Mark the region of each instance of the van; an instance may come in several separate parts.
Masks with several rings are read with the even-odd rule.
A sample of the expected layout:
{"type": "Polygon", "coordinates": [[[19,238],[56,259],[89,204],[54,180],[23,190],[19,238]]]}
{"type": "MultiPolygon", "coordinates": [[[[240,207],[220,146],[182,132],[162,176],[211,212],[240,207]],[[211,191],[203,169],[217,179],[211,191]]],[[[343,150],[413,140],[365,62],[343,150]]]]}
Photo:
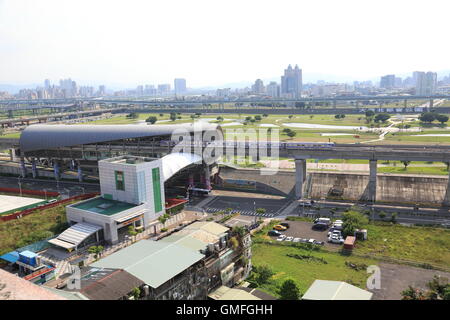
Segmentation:
{"type": "Polygon", "coordinates": [[[319,218],[315,220],[314,223],[315,224],[321,223],[324,224],[330,225],[331,223],[331,219],[329,218],[319,218]]]}

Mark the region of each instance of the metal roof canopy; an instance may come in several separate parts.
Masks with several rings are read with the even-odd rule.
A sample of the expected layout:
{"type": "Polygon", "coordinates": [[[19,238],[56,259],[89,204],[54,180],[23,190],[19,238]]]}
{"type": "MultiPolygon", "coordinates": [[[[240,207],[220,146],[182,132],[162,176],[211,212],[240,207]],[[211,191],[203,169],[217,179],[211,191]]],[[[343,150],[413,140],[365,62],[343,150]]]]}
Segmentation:
{"type": "Polygon", "coordinates": [[[95,225],[83,222],[74,225],[68,228],[55,239],[48,240],[48,242],[58,246],[63,247],[67,249],[75,247],[79,245],[83,241],[91,235],[98,231],[102,229],[102,227],[95,225]]]}
{"type": "Polygon", "coordinates": [[[171,135],[175,133],[182,135],[185,132],[190,132],[221,131],[220,125],[215,124],[211,124],[203,122],[197,122],[197,123],[165,125],[138,125],[134,124],[128,125],[59,125],[37,124],[28,126],[22,133],[20,139],[20,148],[22,152],[26,152],[56,148],[105,142],[133,138],[171,135]]]}
{"type": "Polygon", "coordinates": [[[182,169],[190,165],[195,164],[202,164],[202,157],[198,155],[194,154],[184,153],[171,153],[161,158],[164,181],[168,181],[171,177],[182,169]]]}
{"type": "Polygon", "coordinates": [[[370,300],[373,294],[370,292],[349,284],[345,282],[339,281],[315,280],[311,286],[302,297],[303,300],[370,300]]]}

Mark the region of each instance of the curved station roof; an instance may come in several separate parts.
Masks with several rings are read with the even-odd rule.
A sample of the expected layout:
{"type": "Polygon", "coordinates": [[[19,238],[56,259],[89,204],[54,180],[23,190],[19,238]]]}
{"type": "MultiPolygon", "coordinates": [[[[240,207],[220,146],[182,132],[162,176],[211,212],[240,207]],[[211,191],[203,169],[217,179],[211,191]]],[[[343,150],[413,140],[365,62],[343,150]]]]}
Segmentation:
{"type": "Polygon", "coordinates": [[[195,123],[164,125],[138,125],[134,124],[128,125],[50,125],[46,124],[42,125],[29,125],[22,133],[20,139],[20,149],[24,152],[47,149],[105,142],[133,138],[173,135],[173,133],[182,134],[185,132],[221,131],[221,127],[216,124],[211,124],[204,122],[197,122],[195,123]]]}

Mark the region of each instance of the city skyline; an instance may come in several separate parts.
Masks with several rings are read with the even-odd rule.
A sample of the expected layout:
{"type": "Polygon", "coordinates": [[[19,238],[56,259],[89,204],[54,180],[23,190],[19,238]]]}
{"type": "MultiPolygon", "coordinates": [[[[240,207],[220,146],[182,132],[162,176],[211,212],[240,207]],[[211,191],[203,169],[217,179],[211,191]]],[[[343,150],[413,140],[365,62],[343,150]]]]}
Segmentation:
{"type": "Polygon", "coordinates": [[[447,64],[448,46],[435,30],[445,28],[445,10],[433,10],[446,4],[442,1],[432,1],[436,6],[421,7],[416,1],[378,2],[376,6],[368,6],[352,0],[337,4],[329,1],[322,1],[318,4],[283,1],[280,6],[271,6],[270,2],[247,1],[238,5],[232,1],[223,6],[202,1],[191,3],[176,2],[148,4],[140,0],[126,3],[97,1],[89,4],[89,11],[81,0],[76,3],[45,0],[39,2],[2,0],[0,4],[0,36],[2,40],[0,55],[1,84],[41,83],[42,79],[57,79],[71,77],[81,84],[101,85],[109,78],[108,86],[132,87],[140,83],[172,83],[173,79],[181,75],[189,81],[189,87],[218,87],[230,83],[253,82],[256,77],[265,81],[279,77],[279,72],[289,63],[296,63],[305,70],[304,79],[305,84],[310,74],[334,75],[339,79],[351,81],[377,78],[386,74],[402,74],[420,70],[448,70],[447,64]],[[398,25],[407,26],[407,31],[398,33],[380,23],[381,19],[395,19],[398,25]],[[265,32],[248,37],[249,32],[256,25],[264,27],[265,32]],[[402,14],[407,3],[408,15],[402,14]],[[190,50],[181,50],[196,43],[190,50]],[[190,11],[189,17],[184,16],[185,11],[190,11]],[[226,41],[232,34],[233,42],[226,41]],[[341,8],[339,16],[333,13],[341,8]],[[258,15],[250,14],[257,9],[258,15]],[[220,8],[221,16],[216,16],[220,8]],[[258,48],[257,43],[265,45],[258,48]]]}

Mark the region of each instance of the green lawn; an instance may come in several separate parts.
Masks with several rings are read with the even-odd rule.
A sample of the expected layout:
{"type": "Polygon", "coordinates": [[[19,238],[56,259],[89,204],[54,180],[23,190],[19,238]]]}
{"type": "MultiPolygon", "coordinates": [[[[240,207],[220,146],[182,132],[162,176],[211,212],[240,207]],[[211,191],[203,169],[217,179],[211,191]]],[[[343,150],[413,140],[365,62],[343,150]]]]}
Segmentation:
{"type": "Polygon", "coordinates": [[[396,224],[381,223],[371,224],[367,227],[369,241],[359,241],[356,246],[355,253],[366,254],[373,256],[383,256],[420,262],[427,263],[448,268],[450,265],[450,230],[441,228],[419,227],[409,227],[396,224]]]}
{"type": "Polygon", "coordinates": [[[406,170],[403,166],[399,166],[397,167],[378,167],[377,170],[380,173],[406,174],[415,174],[438,175],[448,175],[448,171],[445,166],[439,167],[422,167],[408,166],[406,170]]]}
{"type": "Polygon", "coordinates": [[[0,139],[3,138],[7,139],[8,138],[20,138],[21,132],[14,132],[16,133],[12,133],[1,135],[0,134],[0,139]]]}
{"type": "Polygon", "coordinates": [[[66,221],[65,206],[71,204],[69,203],[64,205],[48,209],[41,212],[36,212],[22,218],[4,222],[0,222],[0,255],[30,244],[47,238],[55,234],[62,232],[66,227],[66,221]]]}
{"type": "Polygon", "coordinates": [[[269,282],[261,287],[262,290],[278,297],[278,288],[284,280],[291,278],[298,284],[301,293],[304,294],[306,291],[316,279],[343,281],[357,286],[361,288],[365,288],[368,275],[365,270],[356,271],[346,266],[345,262],[347,261],[358,264],[372,265],[378,263],[374,260],[370,259],[344,256],[337,253],[322,251],[311,251],[299,248],[281,245],[271,245],[260,243],[255,243],[252,248],[252,264],[258,266],[265,265],[269,265],[275,273],[275,274],[269,282]],[[310,255],[317,258],[321,258],[325,260],[327,264],[315,261],[295,259],[286,255],[289,254],[310,255]]]}

